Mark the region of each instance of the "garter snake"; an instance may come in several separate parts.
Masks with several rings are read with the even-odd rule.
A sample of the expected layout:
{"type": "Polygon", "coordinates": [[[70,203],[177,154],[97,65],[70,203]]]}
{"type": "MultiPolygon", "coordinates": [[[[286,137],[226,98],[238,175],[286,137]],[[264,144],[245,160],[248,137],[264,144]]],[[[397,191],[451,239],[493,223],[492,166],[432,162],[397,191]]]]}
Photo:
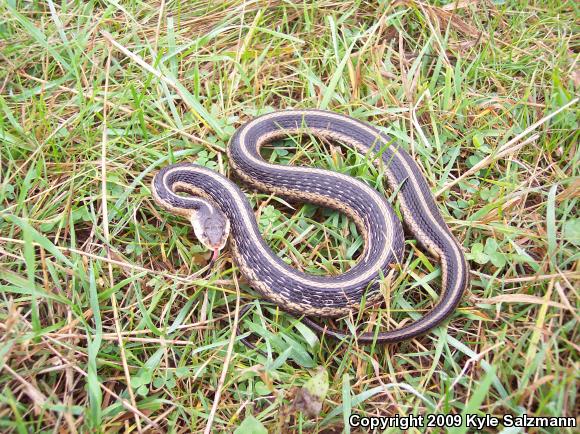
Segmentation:
{"type": "Polygon", "coordinates": [[[225,177],[207,168],[189,163],[180,163],[166,166],[156,174],[152,183],[153,198],[165,209],[190,219],[196,236],[206,246],[214,251],[214,259],[228,240],[231,252],[243,276],[254,289],[286,311],[306,316],[303,320],[318,332],[337,338],[345,338],[343,332],[322,327],[307,317],[337,317],[357,308],[364,296],[368,305],[381,302],[380,280],[399,264],[403,256],[404,236],[402,224],[385,198],[370,186],[352,177],[324,169],[269,164],[260,155],[260,148],[266,143],[287,135],[305,132],[355,149],[371,158],[385,175],[390,188],[396,192],[405,226],[423,248],[441,262],[442,290],[436,306],[415,322],[381,333],[363,333],[356,336],[359,343],[394,343],[421,335],[445,320],[457,306],[468,283],[468,266],[459,245],[441,216],[427,183],[416,163],[402,147],[375,127],[347,116],[320,110],[283,110],[260,116],[246,123],[235,132],[227,149],[230,166],[241,179],[257,189],[304,202],[309,202],[341,211],[353,219],[364,240],[364,251],[351,269],[338,276],[317,276],[301,272],[285,264],[268,246],[261,236],[250,203],[238,186],[225,177]]]}

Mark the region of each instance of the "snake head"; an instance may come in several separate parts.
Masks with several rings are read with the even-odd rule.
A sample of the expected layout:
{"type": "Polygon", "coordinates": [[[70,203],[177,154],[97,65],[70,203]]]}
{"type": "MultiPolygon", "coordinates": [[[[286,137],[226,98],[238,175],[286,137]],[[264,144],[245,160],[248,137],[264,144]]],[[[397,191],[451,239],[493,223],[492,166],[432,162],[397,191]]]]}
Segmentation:
{"type": "Polygon", "coordinates": [[[205,207],[192,214],[190,219],[196,236],[204,246],[213,251],[212,261],[216,259],[219,253],[226,243],[230,232],[230,223],[227,217],[219,209],[211,207],[205,207]]]}

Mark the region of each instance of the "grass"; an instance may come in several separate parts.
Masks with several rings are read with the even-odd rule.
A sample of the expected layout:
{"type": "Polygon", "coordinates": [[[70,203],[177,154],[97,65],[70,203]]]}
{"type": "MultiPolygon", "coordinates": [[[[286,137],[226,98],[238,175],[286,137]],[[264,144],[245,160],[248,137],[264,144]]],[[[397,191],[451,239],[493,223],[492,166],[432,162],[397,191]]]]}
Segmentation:
{"type": "MultiPolygon", "coordinates": [[[[578,359],[578,270],[580,235],[578,208],[578,67],[577,6],[574,2],[410,2],[307,2],[53,1],[4,0],[0,8],[0,430],[8,432],[179,431],[233,431],[243,422],[240,432],[348,432],[348,415],[492,414],[577,416],[578,359]],[[243,281],[226,250],[210,274],[203,274],[209,256],[194,237],[188,222],[162,211],[152,200],[148,183],[159,168],[176,161],[195,161],[229,175],[226,145],[235,128],[256,114],[289,107],[329,109],[374,123],[401,141],[421,166],[449,226],[463,244],[472,269],[471,286],[449,323],[420,338],[385,348],[318,338],[298,321],[260,299],[243,281]],[[298,411],[295,400],[320,366],[330,376],[319,415],[298,411]],[[240,344],[234,325],[238,321],[242,335],[255,332],[267,357],[240,344]],[[251,313],[240,319],[239,305],[254,303],[251,313]]],[[[288,263],[310,273],[337,274],[353,265],[362,242],[352,222],[339,213],[246,190],[268,244],[288,263]]],[[[384,277],[387,304],[357,312],[334,325],[375,331],[409,321],[434,306],[439,289],[439,265],[408,238],[402,273],[384,277]]],[[[280,141],[263,154],[274,163],[313,165],[357,176],[384,193],[397,209],[396,192],[385,191],[384,176],[363,157],[308,136],[280,141]]]]}

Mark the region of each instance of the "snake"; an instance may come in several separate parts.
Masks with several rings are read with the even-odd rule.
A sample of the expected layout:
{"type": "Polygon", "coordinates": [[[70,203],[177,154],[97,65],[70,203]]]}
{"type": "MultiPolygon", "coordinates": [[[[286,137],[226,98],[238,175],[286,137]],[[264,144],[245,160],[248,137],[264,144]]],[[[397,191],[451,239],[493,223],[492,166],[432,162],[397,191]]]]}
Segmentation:
{"type": "Polygon", "coordinates": [[[198,240],[213,253],[213,262],[227,243],[239,271],[250,286],[268,300],[290,314],[301,315],[303,321],[317,333],[339,339],[346,339],[350,333],[320,325],[314,318],[336,318],[367,306],[377,305],[385,300],[383,286],[386,277],[402,268],[406,231],[415,238],[423,251],[440,262],[441,290],[434,307],[416,320],[386,331],[357,333],[355,337],[358,343],[391,344],[420,336],[439,325],[451,315],[460,302],[468,284],[468,266],[462,248],[445,222],[425,178],[416,162],[398,142],[371,124],[346,115],[319,109],[295,110],[289,109],[271,112],[249,120],[235,131],[227,147],[228,165],[241,181],[258,190],[294,201],[311,203],[339,211],[352,219],[364,242],[363,250],[351,268],[338,275],[319,275],[303,272],[285,263],[267,244],[260,232],[252,206],[243,191],[232,180],[205,166],[187,162],[167,165],[155,174],[151,185],[153,199],[165,210],[189,219],[198,240]],[[356,177],[325,169],[301,166],[273,164],[261,157],[260,150],[265,144],[295,134],[306,134],[352,149],[368,158],[384,177],[390,190],[395,192],[402,221],[384,195],[356,177]]]}

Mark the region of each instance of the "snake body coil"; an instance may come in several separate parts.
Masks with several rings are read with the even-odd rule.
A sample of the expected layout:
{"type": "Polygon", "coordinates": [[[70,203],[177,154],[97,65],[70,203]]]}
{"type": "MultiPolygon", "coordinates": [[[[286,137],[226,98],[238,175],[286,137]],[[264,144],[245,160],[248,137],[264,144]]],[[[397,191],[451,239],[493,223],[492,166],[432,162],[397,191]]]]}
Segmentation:
{"type": "MultiPolygon", "coordinates": [[[[268,164],[260,155],[260,149],[265,143],[290,134],[302,132],[329,139],[353,148],[370,157],[384,171],[390,188],[396,192],[405,224],[423,247],[440,260],[442,272],[442,292],[438,304],[419,320],[400,328],[380,333],[364,333],[357,336],[359,343],[391,343],[412,338],[424,333],[446,319],[459,303],[468,281],[468,267],[458,243],[452,235],[438,210],[429,188],[416,163],[401,147],[374,127],[346,116],[319,110],[289,110],[271,113],[254,119],[238,129],[232,138],[228,150],[229,164],[243,180],[261,190],[339,210],[354,220],[365,241],[364,251],[355,266],[340,276],[316,276],[303,273],[285,264],[267,245],[261,236],[251,206],[242,191],[228,179],[206,168],[191,164],[176,164],[165,167],[155,176],[152,186],[154,199],[166,209],[191,218],[195,228],[199,223],[196,218],[204,207],[211,222],[220,221],[220,212],[231,222],[230,248],[240,270],[252,287],[284,309],[294,313],[320,317],[335,317],[357,308],[365,295],[368,305],[378,302],[383,298],[379,289],[380,280],[400,262],[403,253],[404,237],[400,221],[383,196],[365,184],[349,176],[321,169],[268,164]],[[186,191],[195,197],[181,197],[176,191],[186,191]],[[219,211],[210,211],[217,206],[219,211]]],[[[323,328],[305,317],[305,322],[319,332],[338,338],[345,336],[342,332],[323,328]]]]}

